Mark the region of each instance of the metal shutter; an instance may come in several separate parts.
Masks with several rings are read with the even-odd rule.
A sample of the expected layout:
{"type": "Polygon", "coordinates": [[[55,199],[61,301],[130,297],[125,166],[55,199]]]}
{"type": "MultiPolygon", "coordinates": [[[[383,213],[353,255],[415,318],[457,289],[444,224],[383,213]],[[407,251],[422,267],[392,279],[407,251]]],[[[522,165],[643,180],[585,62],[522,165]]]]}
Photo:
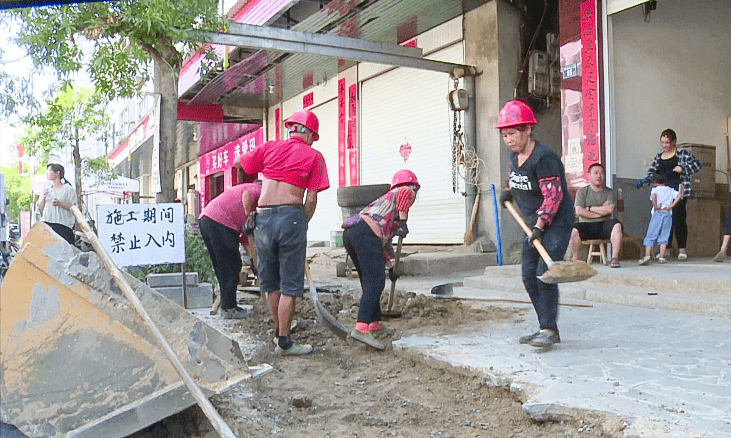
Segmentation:
{"type": "MultiPolygon", "coordinates": [[[[395,171],[406,168],[415,172],[422,187],[409,214],[409,243],[434,244],[451,244],[462,243],[465,230],[465,202],[463,196],[452,192],[451,156],[451,136],[453,115],[447,101],[448,92],[453,89],[453,82],[447,74],[404,68],[398,68],[361,83],[361,184],[389,183],[395,171]],[[413,150],[405,163],[399,153],[399,148],[406,137],[413,150]]],[[[463,64],[463,46],[461,42],[435,53],[429,58],[463,64]]]]}

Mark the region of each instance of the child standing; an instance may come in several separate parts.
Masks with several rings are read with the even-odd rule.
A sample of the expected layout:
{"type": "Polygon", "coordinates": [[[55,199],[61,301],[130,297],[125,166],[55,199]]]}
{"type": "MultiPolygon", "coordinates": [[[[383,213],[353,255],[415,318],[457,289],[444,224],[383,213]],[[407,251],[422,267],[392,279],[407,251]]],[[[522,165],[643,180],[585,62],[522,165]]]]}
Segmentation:
{"type": "Polygon", "coordinates": [[[651,259],[652,249],[656,243],[660,243],[659,263],[666,263],[665,253],[670,236],[670,232],[672,227],[672,209],[681,200],[682,196],[680,192],[666,185],[666,177],[661,174],[656,174],[653,179],[655,186],[651,191],[651,198],[653,206],[652,214],[643,243],[645,247],[645,256],[639,260],[639,265],[647,265],[651,259]]]}

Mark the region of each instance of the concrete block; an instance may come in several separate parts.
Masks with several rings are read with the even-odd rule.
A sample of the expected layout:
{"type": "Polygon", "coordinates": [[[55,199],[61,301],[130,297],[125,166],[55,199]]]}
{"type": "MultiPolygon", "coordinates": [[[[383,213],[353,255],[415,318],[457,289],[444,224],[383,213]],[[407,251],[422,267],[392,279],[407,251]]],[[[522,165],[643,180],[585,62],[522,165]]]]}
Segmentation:
{"type": "Polygon", "coordinates": [[[213,303],[213,286],[209,283],[200,283],[196,288],[187,288],[186,292],[187,298],[187,309],[207,308],[211,307],[213,303]]]}
{"type": "Polygon", "coordinates": [[[182,307],[184,307],[183,294],[182,289],[182,285],[177,287],[164,287],[154,288],[154,290],[177,304],[182,307]]]}
{"type": "MultiPolygon", "coordinates": [[[[191,286],[186,288],[187,304],[187,309],[193,309],[211,307],[213,302],[213,286],[209,283],[201,283],[196,286],[191,286]]],[[[155,291],[173,301],[180,306],[184,308],[184,302],[182,286],[177,286],[175,287],[166,287],[154,288],[155,291]]]]}
{"type": "MultiPolygon", "coordinates": [[[[147,276],[147,285],[153,288],[182,286],[182,273],[164,273],[162,274],[151,274],[147,276]]],[[[186,286],[198,286],[198,272],[188,272],[186,275],[186,286]]]]}

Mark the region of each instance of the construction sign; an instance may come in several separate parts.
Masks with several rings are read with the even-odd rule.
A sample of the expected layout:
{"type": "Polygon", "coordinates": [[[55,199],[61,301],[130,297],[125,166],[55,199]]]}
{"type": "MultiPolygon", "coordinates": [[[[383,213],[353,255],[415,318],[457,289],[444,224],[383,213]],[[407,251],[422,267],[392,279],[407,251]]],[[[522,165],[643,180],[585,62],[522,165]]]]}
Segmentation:
{"type": "Polygon", "coordinates": [[[98,207],[98,237],[107,252],[118,266],[132,266],[171,263],[185,263],[185,248],[183,206],[179,203],[166,203],[164,204],[124,204],[102,205],[98,207]]]}

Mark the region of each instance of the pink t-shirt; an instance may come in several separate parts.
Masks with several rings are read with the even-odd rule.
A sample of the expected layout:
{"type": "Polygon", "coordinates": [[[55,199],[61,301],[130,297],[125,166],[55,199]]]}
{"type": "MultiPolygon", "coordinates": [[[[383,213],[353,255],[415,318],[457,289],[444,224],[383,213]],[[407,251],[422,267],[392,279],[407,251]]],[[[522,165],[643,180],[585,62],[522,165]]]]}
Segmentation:
{"type": "Polygon", "coordinates": [[[301,138],[294,136],[287,140],[268,141],[242,156],[241,161],[242,168],[247,174],[251,175],[261,172],[265,178],[288,183],[303,189],[318,192],[329,188],[329,181],[325,161],[321,153],[308,145],[301,138]]]}
{"type": "Polygon", "coordinates": [[[259,184],[239,184],[226,190],[208,203],[201,213],[199,218],[205,216],[218,223],[236,231],[242,234],[247,218],[247,214],[245,213],[242,200],[243,192],[247,191],[253,202],[256,208],[263,187],[259,184]]]}

